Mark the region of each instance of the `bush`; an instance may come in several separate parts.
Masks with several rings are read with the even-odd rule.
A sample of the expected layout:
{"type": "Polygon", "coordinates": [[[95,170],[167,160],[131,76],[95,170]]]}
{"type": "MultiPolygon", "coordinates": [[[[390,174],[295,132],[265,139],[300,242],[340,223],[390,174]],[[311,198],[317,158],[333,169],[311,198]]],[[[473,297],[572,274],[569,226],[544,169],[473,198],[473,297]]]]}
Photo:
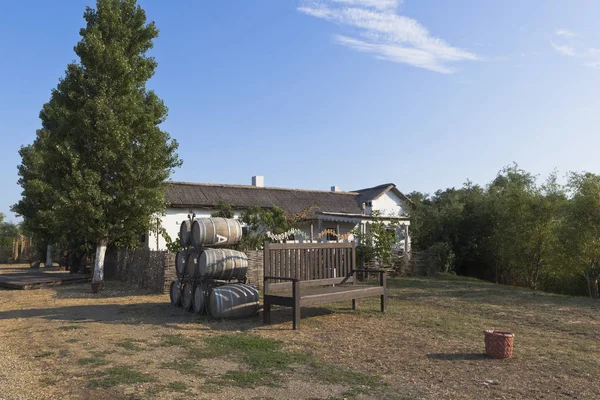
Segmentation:
{"type": "Polygon", "coordinates": [[[455,255],[450,245],[446,242],[438,242],[433,245],[427,249],[432,267],[434,267],[436,271],[445,273],[454,272],[454,267],[455,255]]]}
{"type": "Polygon", "coordinates": [[[362,267],[366,264],[372,263],[375,259],[375,252],[373,246],[362,245],[356,246],[356,264],[358,267],[362,267]]]}

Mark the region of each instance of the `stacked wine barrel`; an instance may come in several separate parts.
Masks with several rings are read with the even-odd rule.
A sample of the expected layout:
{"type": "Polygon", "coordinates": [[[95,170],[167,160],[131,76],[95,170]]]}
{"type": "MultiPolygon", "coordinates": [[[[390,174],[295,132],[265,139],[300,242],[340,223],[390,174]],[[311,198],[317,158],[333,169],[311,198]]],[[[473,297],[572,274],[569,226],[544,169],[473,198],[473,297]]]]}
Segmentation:
{"type": "Polygon", "coordinates": [[[185,311],[192,311],[199,314],[207,314],[217,319],[228,318],[240,318],[252,316],[258,312],[259,294],[256,288],[245,283],[248,269],[248,259],[246,253],[226,248],[240,242],[242,237],[242,228],[238,220],[225,218],[202,218],[183,221],[180,228],[180,242],[185,249],[178,252],[176,256],[176,271],[177,279],[170,283],[170,298],[173,305],[182,307],[185,311]]]}

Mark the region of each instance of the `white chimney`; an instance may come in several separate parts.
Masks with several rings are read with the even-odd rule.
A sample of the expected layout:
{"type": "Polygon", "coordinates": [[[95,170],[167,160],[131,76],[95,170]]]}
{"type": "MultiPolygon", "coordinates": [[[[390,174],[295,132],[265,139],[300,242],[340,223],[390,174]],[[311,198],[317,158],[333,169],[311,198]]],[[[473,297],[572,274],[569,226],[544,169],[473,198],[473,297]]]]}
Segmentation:
{"type": "Polygon", "coordinates": [[[340,192],[341,190],[339,186],[331,186],[331,191],[334,192],[340,192]]]}
{"type": "Polygon", "coordinates": [[[264,187],[264,176],[253,176],[252,179],[252,186],[259,187],[264,187]]]}

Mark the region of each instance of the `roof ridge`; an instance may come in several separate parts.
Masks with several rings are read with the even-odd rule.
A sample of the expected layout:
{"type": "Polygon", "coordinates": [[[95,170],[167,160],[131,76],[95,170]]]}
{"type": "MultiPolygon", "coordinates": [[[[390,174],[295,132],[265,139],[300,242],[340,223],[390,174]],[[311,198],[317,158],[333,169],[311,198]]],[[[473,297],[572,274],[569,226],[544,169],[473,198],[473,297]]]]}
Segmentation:
{"type": "Polygon", "coordinates": [[[360,193],[353,191],[338,191],[306,189],[283,188],[277,187],[259,187],[251,185],[229,184],[205,183],[188,182],[176,181],[171,181],[173,182],[168,182],[169,184],[194,186],[213,187],[239,188],[242,189],[259,189],[274,190],[287,191],[306,192],[327,193],[339,195],[350,195],[355,196],[360,193]]]}
{"type": "Polygon", "coordinates": [[[362,192],[375,189],[393,186],[397,186],[393,183],[385,183],[383,184],[377,185],[372,187],[355,190],[353,192],[359,193],[362,192]]]}

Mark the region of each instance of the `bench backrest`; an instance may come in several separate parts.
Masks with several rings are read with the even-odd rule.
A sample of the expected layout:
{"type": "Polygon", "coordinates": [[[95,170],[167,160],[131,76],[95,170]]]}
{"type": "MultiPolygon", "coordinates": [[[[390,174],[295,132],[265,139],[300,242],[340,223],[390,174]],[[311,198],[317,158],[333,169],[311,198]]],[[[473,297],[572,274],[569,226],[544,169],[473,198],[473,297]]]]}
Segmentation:
{"type": "MultiPolygon", "coordinates": [[[[290,278],[296,278],[302,281],[301,286],[309,286],[335,284],[350,280],[352,270],[356,268],[356,251],[354,243],[264,243],[264,276],[290,278]]],[[[272,283],[278,283],[275,279],[272,283]]]]}

